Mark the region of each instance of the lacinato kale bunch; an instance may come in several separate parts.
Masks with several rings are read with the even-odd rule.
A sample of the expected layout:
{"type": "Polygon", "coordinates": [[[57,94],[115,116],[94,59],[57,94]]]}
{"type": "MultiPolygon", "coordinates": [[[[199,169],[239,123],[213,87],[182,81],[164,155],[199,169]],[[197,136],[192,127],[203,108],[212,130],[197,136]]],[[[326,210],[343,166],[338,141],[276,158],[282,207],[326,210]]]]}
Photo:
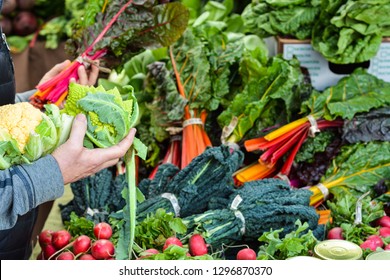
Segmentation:
{"type": "Polygon", "coordinates": [[[71,201],[64,205],[59,205],[63,222],[70,220],[70,214],[73,212],[79,216],[95,222],[109,221],[109,215],[122,209],[125,205],[125,201],[122,195],[123,188],[125,188],[127,184],[124,174],[116,176],[114,168],[106,168],[93,175],[77,181],[70,184],[71,189],[74,197],[71,201]]]}
{"type": "Polygon", "coordinates": [[[150,213],[154,212],[159,208],[163,208],[168,212],[172,212],[181,217],[185,217],[191,215],[201,213],[207,209],[210,199],[214,197],[226,197],[233,192],[234,188],[233,174],[243,162],[243,153],[239,150],[231,150],[228,146],[223,145],[215,147],[210,147],[197,157],[187,166],[179,171],[179,168],[171,164],[164,164],[159,167],[154,179],[145,179],[140,182],[139,186],[140,190],[144,192],[147,199],[138,205],[137,212],[137,220],[142,220],[150,213]]]}
{"type": "Polygon", "coordinates": [[[241,241],[250,242],[256,241],[263,233],[271,230],[282,229],[281,237],[295,229],[295,223],[298,219],[302,222],[308,222],[309,228],[318,239],[323,239],[323,235],[324,231],[323,226],[318,225],[318,215],[313,207],[309,206],[310,197],[312,193],[304,189],[293,189],[287,182],[280,179],[269,178],[269,179],[258,180],[245,183],[241,188],[235,190],[229,197],[229,203],[222,208],[209,210],[203,213],[183,218],[183,222],[187,226],[188,232],[200,232],[208,244],[215,248],[219,247],[223,244],[228,245],[241,241]]]}

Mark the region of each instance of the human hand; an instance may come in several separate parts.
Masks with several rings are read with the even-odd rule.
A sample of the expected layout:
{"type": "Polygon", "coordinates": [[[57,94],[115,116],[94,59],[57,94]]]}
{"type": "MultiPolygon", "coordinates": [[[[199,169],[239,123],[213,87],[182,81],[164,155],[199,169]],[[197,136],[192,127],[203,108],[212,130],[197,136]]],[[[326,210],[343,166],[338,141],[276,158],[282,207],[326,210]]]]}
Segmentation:
{"type": "MultiPolygon", "coordinates": [[[[79,80],[71,79],[71,82],[76,82],[82,85],[89,85],[91,86],[95,84],[97,80],[99,74],[99,70],[98,66],[99,62],[100,61],[97,60],[93,61],[96,64],[90,64],[91,66],[87,70],[84,65],[81,65],[78,69],[78,76],[79,80]]],[[[58,74],[60,73],[68,67],[70,66],[71,62],[70,60],[66,60],[62,62],[57,64],[45,74],[39,82],[38,85],[40,85],[48,81],[53,78],[58,74]]]]}
{"type": "Polygon", "coordinates": [[[116,164],[120,158],[124,156],[132,144],[137,129],[132,128],[129,133],[121,142],[114,146],[107,148],[102,148],[88,149],[83,146],[83,141],[87,128],[87,121],[85,115],[80,114],[75,117],[69,139],[55,150],[52,154],[58,163],[63,176],[64,184],[68,184],[94,174],[103,169],[116,164]]]}
{"type": "Polygon", "coordinates": [[[67,68],[71,63],[71,61],[70,60],[66,60],[61,63],[59,63],[54,66],[42,77],[38,84],[39,85],[40,85],[48,81],[53,78],[58,74],[67,68]]]}
{"type": "Polygon", "coordinates": [[[96,63],[95,64],[91,63],[89,68],[88,69],[83,65],[79,66],[78,71],[78,77],[80,79],[76,81],[73,77],[70,81],[70,82],[74,82],[78,83],[82,85],[87,85],[91,86],[95,85],[96,82],[99,74],[99,66],[98,68],[99,62],[100,61],[96,60],[92,62],[96,63]]]}

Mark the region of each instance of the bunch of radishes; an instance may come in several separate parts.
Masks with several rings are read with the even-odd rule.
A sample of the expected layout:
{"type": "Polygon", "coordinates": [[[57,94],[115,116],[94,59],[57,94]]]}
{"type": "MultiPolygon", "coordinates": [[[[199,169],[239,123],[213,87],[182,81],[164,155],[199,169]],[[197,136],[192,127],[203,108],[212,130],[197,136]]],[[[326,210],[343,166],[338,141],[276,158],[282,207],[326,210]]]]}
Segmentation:
{"type": "MultiPolygon", "coordinates": [[[[188,240],[188,251],[187,256],[190,257],[202,256],[209,253],[209,246],[206,242],[202,235],[197,233],[193,233],[188,240]]],[[[257,254],[253,249],[249,248],[244,248],[237,252],[236,259],[239,260],[256,260],[257,254]]],[[[181,240],[175,236],[170,236],[172,237],[167,238],[162,248],[162,253],[171,246],[176,246],[183,247],[183,244],[181,240]]],[[[143,259],[153,255],[161,253],[160,251],[154,248],[151,248],[144,251],[140,254],[138,259],[143,259]]]]}
{"type": "Polygon", "coordinates": [[[376,249],[378,248],[382,248],[385,250],[390,250],[390,243],[386,245],[384,244],[383,239],[384,238],[390,237],[390,217],[388,216],[383,216],[376,221],[376,223],[379,227],[379,231],[378,235],[372,235],[368,237],[367,238],[360,246],[363,249],[368,249],[374,251],[378,250],[376,249]]]}
{"type": "Polygon", "coordinates": [[[3,3],[2,10],[1,8],[0,24],[5,35],[11,35],[26,36],[31,34],[35,32],[38,28],[38,21],[36,16],[33,10],[35,4],[35,0],[4,0],[3,3]]]}
{"type": "MultiPolygon", "coordinates": [[[[362,249],[368,249],[374,251],[378,249],[376,248],[381,248],[385,250],[390,250],[390,244],[385,245],[383,239],[389,237],[390,237],[390,216],[384,216],[380,218],[375,222],[375,226],[379,226],[379,230],[377,235],[371,235],[366,238],[363,243],[359,244],[362,249]]],[[[327,235],[327,239],[344,239],[343,233],[343,229],[340,227],[334,227],[328,231],[327,235]]]]}
{"type": "MultiPolygon", "coordinates": [[[[202,256],[207,254],[208,252],[208,245],[203,237],[199,234],[193,234],[189,239],[188,244],[188,248],[189,252],[186,254],[190,257],[191,256],[202,256]]],[[[162,252],[164,252],[168,247],[172,246],[176,246],[183,247],[183,243],[182,242],[179,238],[175,236],[171,236],[166,239],[164,244],[162,248],[162,252]]],[[[151,248],[144,251],[139,255],[139,259],[142,259],[152,255],[160,253],[160,251],[154,248],[151,248]]]]}
{"type": "Polygon", "coordinates": [[[73,240],[71,234],[66,230],[50,231],[52,230],[45,230],[40,233],[38,238],[39,244],[42,250],[36,259],[45,260],[106,260],[115,259],[115,248],[110,239],[112,235],[112,228],[108,223],[102,222],[95,225],[93,229],[94,235],[96,239],[92,239],[86,235],[81,235],[73,240]]]}

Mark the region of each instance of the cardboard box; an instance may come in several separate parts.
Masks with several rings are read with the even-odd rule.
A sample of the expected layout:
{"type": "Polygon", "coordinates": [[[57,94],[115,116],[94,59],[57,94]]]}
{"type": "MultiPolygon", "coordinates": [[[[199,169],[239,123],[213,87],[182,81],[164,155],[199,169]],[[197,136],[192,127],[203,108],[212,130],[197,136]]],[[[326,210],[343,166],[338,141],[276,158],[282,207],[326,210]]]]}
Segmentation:
{"type": "Polygon", "coordinates": [[[303,67],[307,68],[311,78],[312,84],[314,88],[321,91],[330,86],[334,85],[343,77],[349,74],[358,67],[366,68],[368,72],[390,83],[390,38],[384,38],[384,39],[375,57],[365,63],[345,65],[336,65],[329,62],[319,53],[313,49],[310,40],[303,40],[289,39],[277,37],[276,40],[276,53],[282,53],[284,58],[289,59],[295,55],[298,59],[303,67]]]}

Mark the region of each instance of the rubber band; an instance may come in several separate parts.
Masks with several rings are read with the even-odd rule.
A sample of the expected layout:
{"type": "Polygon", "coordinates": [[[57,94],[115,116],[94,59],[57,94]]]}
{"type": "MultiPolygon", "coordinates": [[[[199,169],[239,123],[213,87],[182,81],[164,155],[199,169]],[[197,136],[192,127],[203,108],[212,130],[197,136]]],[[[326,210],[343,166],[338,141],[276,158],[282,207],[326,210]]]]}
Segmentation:
{"type": "Polygon", "coordinates": [[[109,214],[105,211],[102,212],[97,209],[93,209],[89,207],[88,207],[86,211],[86,215],[87,214],[91,216],[95,216],[93,215],[100,213],[105,214],[109,214]]]}
{"type": "Polygon", "coordinates": [[[324,197],[324,201],[325,200],[327,199],[329,195],[329,191],[328,188],[326,188],[323,184],[319,183],[316,185],[314,186],[316,187],[320,190],[324,197]]]}
{"type": "Polygon", "coordinates": [[[321,132],[320,131],[316,120],[312,115],[308,115],[307,117],[311,125],[310,129],[309,127],[308,135],[311,137],[315,137],[315,133],[321,132]]]}
{"type": "Polygon", "coordinates": [[[176,197],[173,193],[164,193],[160,195],[160,196],[169,200],[174,210],[175,215],[176,217],[180,217],[180,206],[176,197]]]}
{"type": "Polygon", "coordinates": [[[227,139],[233,132],[238,123],[238,118],[235,116],[233,116],[231,121],[230,122],[228,126],[224,126],[222,130],[221,137],[221,143],[224,144],[225,144],[227,139]]]}
{"type": "Polygon", "coordinates": [[[285,181],[290,185],[291,185],[288,176],[280,173],[276,174],[275,177],[277,177],[282,180],[285,181]]]}
{"type": "Polygon", "coordinates": [[[242,213],[242,212],[237,209],[237,208],[239,205],[243,200],[240,195],[237,195],[233,200],[231,204],[230,209],[234,211],[235,216],[241,220],[243,225],[242,226],[240,230],[240,232],[243,236],[245,233],[245,218],[242,213]]]}
{"type": "Polygon", "coordinates": [[[367,192],[359,197],[356,203],[355,214],[355,219],[354,224],[362,224],[363,215],[362,214],[362,204],[363,200],[366,196],[370,194],[370,191],[367,192]]]}
{"type": "Polygon", "coordinates": [[[169,127],[165,129],[167,130],[165,131],[169,131],[168,132],[171,136],[173,135],[177,135],[182,132],[183,128],[181,127],[169,127]]]}
{"type": "Polygon", "coordinates": [[[183,128],[187,126],[192,125],[198,124],[203,126],[203,123],[201,119],[199,118],[192,118],[188,119],[184,121],[182,126],[183,128]]]}

